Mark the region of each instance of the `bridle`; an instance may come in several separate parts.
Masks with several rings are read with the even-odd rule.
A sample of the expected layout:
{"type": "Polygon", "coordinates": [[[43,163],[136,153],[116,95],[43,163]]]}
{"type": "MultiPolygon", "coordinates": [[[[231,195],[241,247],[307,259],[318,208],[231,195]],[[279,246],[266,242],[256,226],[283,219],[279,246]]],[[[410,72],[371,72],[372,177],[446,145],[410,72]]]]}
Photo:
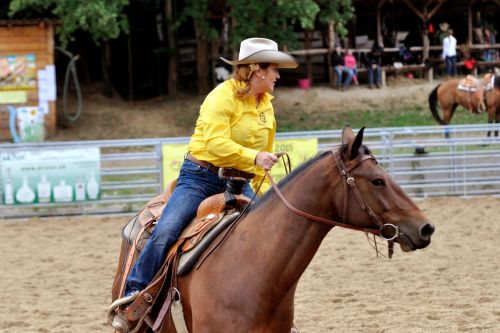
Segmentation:
{"type": "Polygon", "coordinates": [[[344,179],[344,202],[342,218],[343,222],[339,222],[310,214],[299,209],[292,205],[285,197],[278,187],[270,174],[266,170],[266,174],[274,190],[285,206],[296,214],[305,218],[330,225],[364,232],[379,236],[388,242],[389,259],[392,256],[393,252],[394,240],[399,236],[399,231],[397,226],[389,223],[383,223],[382,219],[373,211],[364,198],[358,188],[355,180],[350,171],[355,169],[364,162],[369,160],[377,162],[374,156],[370,154],[362,156],[356,159],[354,164],[347,168],[342,159],[341,153],[334,153],[332,150],[332,155],[339,170],[344,179]],[[357,227],[348,222],[349,193],[349,189],[353,192],[359,204],[363,210],[367,212],[374,225],[378,226],[378,229],[357,227]]]}

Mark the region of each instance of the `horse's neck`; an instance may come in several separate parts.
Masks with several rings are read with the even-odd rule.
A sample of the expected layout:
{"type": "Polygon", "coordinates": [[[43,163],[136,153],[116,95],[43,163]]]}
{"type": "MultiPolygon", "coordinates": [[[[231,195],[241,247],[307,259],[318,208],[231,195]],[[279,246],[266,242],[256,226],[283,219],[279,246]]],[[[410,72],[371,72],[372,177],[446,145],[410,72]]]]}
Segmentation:
{"type": "MultiPolygon", "coordinates": [[[[242,225],[238,227],[241,236],[253,239],[246,251],[258,257],[260,275],[265,276],[269,279],[277,279],[278,289],[284,292],[294,287],[302,274],[313,258],[325,236],[331,228],[331,226],[318,222],[311,221],[290,211],[276,195],[272,195],[244,219],[242,225]]],[[[283,195],[296,207],[309,213],[327,218],[331,218],[332,208],[328,197],[328,187],[333,185],[324,180],[312,180],[310,176],[299,176],[283,188],[283,195]]],[[[314,175],[310,170],[304,172],[314,175]]],[[[276,289],[272,284],[271,288],[276,289]]]]}

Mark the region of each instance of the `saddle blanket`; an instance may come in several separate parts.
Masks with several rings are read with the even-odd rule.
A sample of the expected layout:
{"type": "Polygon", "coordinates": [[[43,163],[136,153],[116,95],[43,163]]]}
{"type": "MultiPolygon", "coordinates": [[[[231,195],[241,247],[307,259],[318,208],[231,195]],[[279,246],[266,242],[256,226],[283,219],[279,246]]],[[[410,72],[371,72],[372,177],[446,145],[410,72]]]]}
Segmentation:
{"type": "Polygon", "coordinates": [[[483,80],[478,79],[470,75],[460,81],[458,87],[457,85],[457,90],[461,91],[470,92],[475,92],[480,88],[484,88],[484,91],[488,91],[492,89],[493,89],[494,81],[494,76],[490,74],[486,74],[483,80]]]}

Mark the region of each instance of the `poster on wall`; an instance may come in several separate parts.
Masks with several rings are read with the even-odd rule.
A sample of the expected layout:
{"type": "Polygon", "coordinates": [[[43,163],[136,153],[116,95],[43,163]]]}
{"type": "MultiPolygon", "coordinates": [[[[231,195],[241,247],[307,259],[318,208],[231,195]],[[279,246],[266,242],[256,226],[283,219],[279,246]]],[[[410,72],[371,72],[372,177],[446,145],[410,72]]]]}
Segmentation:
{"type": "Polygon", "coordinates": [[[22,55],[0,56],[0,91],[24,90],[35,89],[37,85],[36,76],[35,54],[26,54],[22,55]]]}
{"type": "MultiPolygon", "coordinates": [[[[312,138],[310,139],[302,139],[276,140],[273,148],[273,152],[286,152],[290,157],[293,169],[294,168],[316,155],[318,150],[318,142],[317,138],[312,138]]],[[[164,144],[162,148],[163,156],[163,184],[165,189],[171,181],[177,178],[181,166],[184,160],[184,156],[187,151],[187,144],[164,144]]],[[[274,180],[278,181],[286,176],[285,167],[281,160],[273,167],[271,174],[274,180]]]]}
{"type": "Polygon", "coordinates": [[[45,131],[44,126],[44,114],[42,109],[38,107],[17,107],[16,113],[17,127],[19,132],[18,137],[19,135],[20,142],[40,142],[44,141],[44,135],[45,131]]]}
{"type": "Polygon", "coordinates": [[[75,202],[100,199],[100,151],[98,147],[92,148],[54,150],[45,150],[10,152],[0,152],[0,188],[2,192],[2,205],[16,205],[21,204],[75,202]]]}

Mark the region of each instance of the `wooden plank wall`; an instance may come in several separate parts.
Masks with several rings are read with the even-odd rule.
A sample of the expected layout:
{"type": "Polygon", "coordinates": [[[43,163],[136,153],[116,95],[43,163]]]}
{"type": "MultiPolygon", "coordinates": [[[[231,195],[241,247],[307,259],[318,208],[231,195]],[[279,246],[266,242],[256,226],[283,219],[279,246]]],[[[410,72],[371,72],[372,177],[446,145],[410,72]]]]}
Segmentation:
{"type": "MultiPolygon", "coordinates": [[[[0,25],[0,56],[7,56],[31,54],[35,54],[35,60],[36,70],[44,69],[46,65],[54,65],[54,27],[52,22],[48,21],[44,21],[39,23],[17,25],[16,23],[9,25],[0,25]]],[[[45,117],[45,136],[50,137],[54,135],[56,130],[56,101],[49,101],[50,112],[45,117]]],[[[8,118],[7,105],[0,105],[0,141],[10,141],[11,137],[8,126],[8,118]]],[[[28,99],[26,104],[16,104],[16,106],[38,106],[38,87],[37,90],[28,90],[28,99]]]]}

